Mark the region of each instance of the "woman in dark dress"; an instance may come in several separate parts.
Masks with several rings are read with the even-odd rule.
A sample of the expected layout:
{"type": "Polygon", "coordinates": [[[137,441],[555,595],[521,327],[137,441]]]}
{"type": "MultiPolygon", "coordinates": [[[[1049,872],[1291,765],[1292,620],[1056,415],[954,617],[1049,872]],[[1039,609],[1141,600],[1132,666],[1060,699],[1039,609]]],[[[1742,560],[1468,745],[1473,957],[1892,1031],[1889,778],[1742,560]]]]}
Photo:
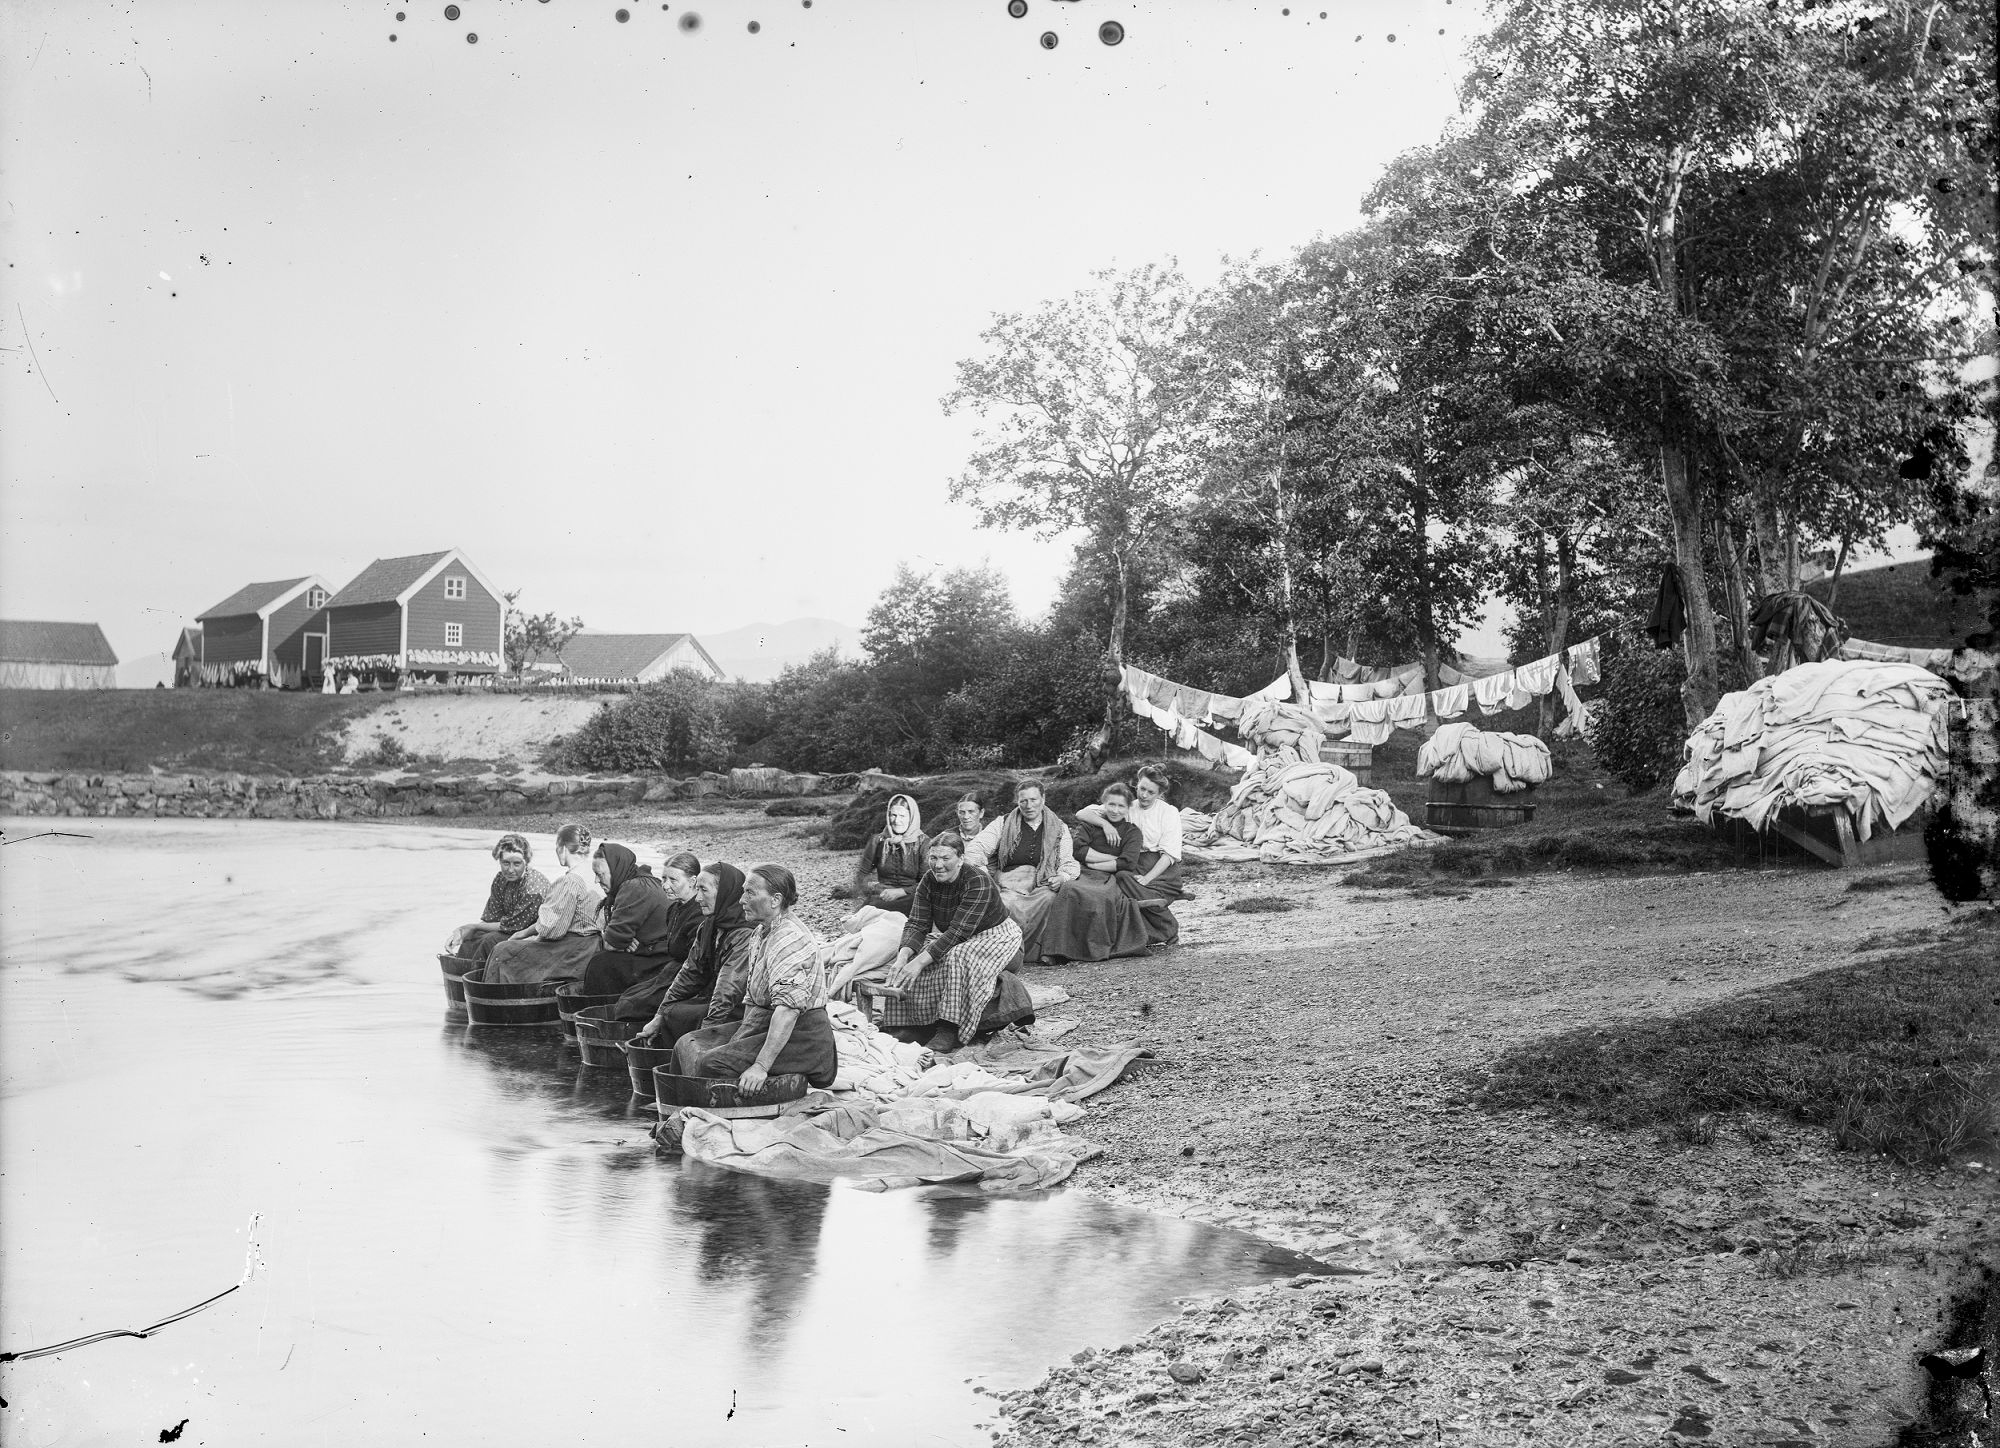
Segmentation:
{"type": "MultiPolygon", "coordinates": [[[[672,905],[664,923],[664,941],[655,953],[661,961],[657,968],[641,976],[629,986],[616,985],[614,975],[627,968],[614,961],[603,968],[597,979],[614,979],[614,983],[596,994],[644,992],[651,987],[651,998],[644,1016],[671,984],[692,948],[704,915],[696,886],[701,867],[695,856],[682,851],[665,860],[657,879],[672,905]]],[[[617,950],[607,932],[606,953],[617,950]]]]}
{"type": "Polygon", "coordinates": [[[658,878],[654,877],[625,846],[607,842],[598,846],[591,861],[599,884],[605,893],[599,909],[602,946],[585,964],[578,990],[585,995],[617,995],[668,964],[675,927],[675,901],[658,878]]]}
{"type": "Polygon", "coordinates": [[[488,900],[479,920],[460,927],[446,947],[451,954],[483,963],[494,945],[534,923],[551,883],[542,873],[531,868],[532,846],[522,834],[504,834],[491,851],[500,868],[491,883],[488,900]]]}
{"type": "Polygon", "coordinates": [[[1072,832],[1075,856],[1082,868],[1078,878],[1061,884],[1042,928],[1042,958],[1096,961],[1147,954],[1150,933],[1143,906],[1121,888],[1121,877],[1139,874],[1142,845],[1140,828],[1126,817],[1133,798],[1130,788],[1115,780],[1102,791],[1099,804],[1080,812],[1072,832]]]}
{"type": "Polygon", "coordinates": [[[789,913],[797,901],[796,881],[790,871],[774,863],[754,866],[744,881],[743,911],[755,924],[749,969],[743,992],[744,1017],[727,1040],[714,1041],[707,1030],[682,1038],[675,1046],[675,1070],[682,1076],[734,1081],[745,1094],[756,1095],[772,1076],[801,1075],[808,1086],[830,1087],[838,1072],[837,1049],[826,1007],[826,976],[819,957],[824,943],[812,929],[789,913]]]}
{"type": "Polygon", "coordinates": [[[717,861],[699,873],[695,892],[704,917],[684,963],[664,988],[645,981],[621,997],[614,1012],[617,1019],[647,1021],[635,1040],[668,1047],[696,1030],[716,1028],[718,1040],[725,1039],[742,1016],[742,997],[754,927],[742,912],[741,897],[746,877],[732,865],[717,861]]]}
{"type": "Polygon", "coordinates": [[[909,915],[916,888],[924,873],[928,841],[922,830],[919,806],[912,796],[900,793],[891,798],[885,810],[885,828],[868,837],[857,860],[852,892],[866,904],[909,915]]]}

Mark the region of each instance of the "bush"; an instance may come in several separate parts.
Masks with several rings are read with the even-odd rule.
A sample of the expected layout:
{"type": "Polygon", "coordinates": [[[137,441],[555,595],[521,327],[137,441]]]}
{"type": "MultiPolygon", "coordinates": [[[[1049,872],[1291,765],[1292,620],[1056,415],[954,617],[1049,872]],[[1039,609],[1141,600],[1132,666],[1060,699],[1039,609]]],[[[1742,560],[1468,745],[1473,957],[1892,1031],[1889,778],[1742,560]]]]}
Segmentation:
{"type": "Polygon", "coordinates": [[[1656,650],[1643,636],[1627,631],[1608,636],[1603,647],[1603,701],[1594,725],[1592,742],[1601,764],[1636,794],[1673,779],[1683,762],[1687,734],[1681,688],[1687,676],[1678,650],[1656,650]]]}
{"type": "Polygon", "coordinates": [[[549,762],[556,768],[577,772],[596,771],[684,775],[727,765],[732,749],[722,720],[723,685],[691,669],[676,669],[658,682],[647,684],[621,699],[603,706],[573,734],[558,741],[551,749],[549,762]]]}

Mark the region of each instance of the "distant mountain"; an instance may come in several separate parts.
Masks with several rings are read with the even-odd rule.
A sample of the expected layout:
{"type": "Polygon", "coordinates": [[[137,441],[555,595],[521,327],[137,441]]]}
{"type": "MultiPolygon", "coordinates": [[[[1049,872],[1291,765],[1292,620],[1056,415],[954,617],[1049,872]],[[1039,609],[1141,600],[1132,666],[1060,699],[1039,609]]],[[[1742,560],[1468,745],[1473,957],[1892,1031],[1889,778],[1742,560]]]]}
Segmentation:
{"type": "Polygon", "coordinates": [[[861,631],[848,625],[827,619],[805,618],[773,625],[758,623],[727,632],[698,634],[698,640],[728,676],[760,681],[775,679],[787,665],[802,663],[829,646],[837,646],[844,657],[860,658],[861,631]]]}

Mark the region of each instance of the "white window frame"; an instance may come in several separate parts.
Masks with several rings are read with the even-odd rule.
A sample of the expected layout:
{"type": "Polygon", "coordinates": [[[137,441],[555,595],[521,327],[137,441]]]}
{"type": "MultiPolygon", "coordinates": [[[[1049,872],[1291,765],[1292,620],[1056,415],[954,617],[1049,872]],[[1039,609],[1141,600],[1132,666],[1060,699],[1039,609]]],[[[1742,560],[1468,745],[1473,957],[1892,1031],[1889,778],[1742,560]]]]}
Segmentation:
{"type": "Polygon", "coordinates": [[[444,579],[444,595],[447,599],[462,600],[467,597],[467,582],[465,577],[461,575],[450,575],[444,579]]]}
{"type": "Polygon", "coordinates": [[[309,612],[316,611],[321,608],[327,603],[330,596],[326,590],[315,586],[307,591],[306,604],[309,612]]]}
{"type": "Polygon", "coordinates": [[[450,648],[463,648],[463,624],[456,622],[446,622],[444,626],[445,630],[445,645],[450,648]]]}

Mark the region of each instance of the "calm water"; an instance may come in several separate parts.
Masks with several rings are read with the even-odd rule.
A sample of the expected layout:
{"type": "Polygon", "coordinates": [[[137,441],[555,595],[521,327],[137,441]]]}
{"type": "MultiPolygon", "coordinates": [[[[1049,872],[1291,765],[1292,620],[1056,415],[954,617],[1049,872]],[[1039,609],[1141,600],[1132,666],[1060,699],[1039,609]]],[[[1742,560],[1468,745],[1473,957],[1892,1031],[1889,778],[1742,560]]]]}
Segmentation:
{"type": "MultiPolygon", "coordinates": [[[[656,1157],[622,1078],[584,1072],[552,1034],[448,1023],[434,958],[453,923],[476,915],[492,868],[479,833],[328,824],[62,821],[93,840],[26,840],[0,848],[0,1349],[19,1350],[110,1327],[141,1327],[223,1289],[243,1273],[251,1215],[264,1267],[241,1292],[158,1335],[0,1367],[8,1444],[137,1444],[187,1418],[181,1443],[614,1442],[771,1445],[985,1443],[990,1404],[973,1390],[1024,1385],[1080,1347],[1125,1342],[1190,1296],[1300,1271],[1303,1259],[1245,1236],[1057,1194],[1020,1202],[926,1199],[769,1181],[656,1157]]],[[[11,820],[9,840],[51,825],[11,820]]]]}

